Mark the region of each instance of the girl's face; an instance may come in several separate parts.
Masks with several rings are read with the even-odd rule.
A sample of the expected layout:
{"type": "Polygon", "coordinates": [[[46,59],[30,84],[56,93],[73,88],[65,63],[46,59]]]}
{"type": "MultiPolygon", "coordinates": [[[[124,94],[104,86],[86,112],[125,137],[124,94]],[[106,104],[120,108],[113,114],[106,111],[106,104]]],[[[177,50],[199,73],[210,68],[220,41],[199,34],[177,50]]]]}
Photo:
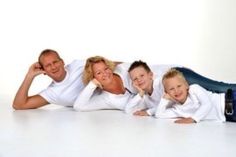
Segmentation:
{"type": "Polygon", "coordinates": [[[96,80],[100,82],[102,86],[105,86],[111,83],[113,76],[113,72],[105,63],[101,61],[102,62],[94,63],[92,66],[93,75],[96,80]]]}
{"type": "Polygon", "coordinates": [[[149,92],[146,90],[151,89],[152,84],[153,80],[153,73],[151,72],[146,71],[143,67],[140,66],[140,67],[135,68],[131,71],[129,72],[131,80],[132,80],[134,86],[136,86],[147,92],[149,92]]]}
{"type": "Polygon", "coordinates": [[[165,92],[173,99],[177,102],[182,104],[186,101],[188,94],[188,84],[179,76],[174,76],[173,78],[169,78],[167,79],[163,82],[164,84],[165,92]]]}

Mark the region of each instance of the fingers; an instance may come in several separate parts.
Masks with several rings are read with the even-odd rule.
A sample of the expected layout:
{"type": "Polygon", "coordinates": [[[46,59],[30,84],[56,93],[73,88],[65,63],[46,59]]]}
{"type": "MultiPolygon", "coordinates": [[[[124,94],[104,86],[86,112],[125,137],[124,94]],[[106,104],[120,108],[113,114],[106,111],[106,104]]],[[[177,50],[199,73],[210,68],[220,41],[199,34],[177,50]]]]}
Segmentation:
{"type": "Polygon", "coordinates": [[[95,85],[101,89],[103,89],[102,85],[98,80],[94,78],[92,81],[95,85]]]}
{"type": "Polygon", "coordinates": [[[133,113],[133,115],[138,116],[149,116],[147,112],[144,110],[140,111],[137,111],[133,113]]]}
{"type": "Polygon", "coordinates": [[[179,119],[173,122],[181,124],[186,124],[195,123],[195,120],[191,118],[183,118],[179,119]]]}
{"type": "Polygon", "coordinates": [[[36,62],[32,64],[29,69],[28,74],[34,76],[41,74],[46,74],[46,73],[38,62],[36,62]]]}

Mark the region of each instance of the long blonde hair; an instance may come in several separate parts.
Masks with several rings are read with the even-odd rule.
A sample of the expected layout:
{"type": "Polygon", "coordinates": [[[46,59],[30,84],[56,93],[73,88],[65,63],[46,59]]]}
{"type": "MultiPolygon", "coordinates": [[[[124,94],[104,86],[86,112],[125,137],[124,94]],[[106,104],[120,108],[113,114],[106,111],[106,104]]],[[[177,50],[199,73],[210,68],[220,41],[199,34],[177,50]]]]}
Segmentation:
{"type": "Polygon", "coordinates": [[[83,82],[84,84],[88,84],[90,80],[91,80],[95,77],[94,76],[92,68],[93,64],[101,62],[103,62],[113,71],[114,71],[115,65],[115,63],[101,56],[95,56],[88,58],[86,61],[86,62],[83,73],[83,82]]]}

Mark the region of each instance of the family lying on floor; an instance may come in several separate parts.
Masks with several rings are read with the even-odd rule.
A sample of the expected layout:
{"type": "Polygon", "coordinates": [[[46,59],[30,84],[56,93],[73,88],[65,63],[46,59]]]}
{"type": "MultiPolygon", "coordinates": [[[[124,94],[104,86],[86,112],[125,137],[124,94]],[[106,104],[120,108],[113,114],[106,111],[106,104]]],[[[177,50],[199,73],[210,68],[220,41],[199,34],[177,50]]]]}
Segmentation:
{"type": "Polygon", "coordinates": [[[113,62],[101,56],[97,56],[91,57],[86,60],[76,60],[66,66],[63,60],[55,50],[47,49],[41,52],[37,62],[31,65],[22,83],[15,96],[13,104],[13,108],[17,110],[32,109],[38,108],[50,104],[55,104],[65,106],[72,106],[75,111],[90,111],[106,109],[118,109],[130,114],[138,116],[152,116],[157,118],[174,119],[176,123],[196,123],[203,120],[226,121],[236,121],[234,95],[236,95],[236,84],[226,83],[213,80],[204,77],[185,67],[170,65],[149,65],[141,60],[131,63],[113,62]],[[50,77],[52,81],[50,85],[39,93],[35,95],[29,96],[29,90],[34,78],[40,74],[44,74],[50,77]]]}

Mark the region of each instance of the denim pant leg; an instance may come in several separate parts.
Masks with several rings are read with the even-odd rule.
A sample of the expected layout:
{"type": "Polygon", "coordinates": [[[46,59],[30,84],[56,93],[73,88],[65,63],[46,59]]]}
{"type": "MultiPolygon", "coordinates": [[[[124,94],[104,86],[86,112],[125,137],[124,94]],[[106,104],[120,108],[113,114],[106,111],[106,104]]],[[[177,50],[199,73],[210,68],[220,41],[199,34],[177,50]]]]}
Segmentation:
{"type": "Polygon", "coordinates": [[[218,93],[226,93],[227,89],[232,88],[230,89],[236,90],[236,84],[221,82],[210,79],[203,76],[197,73],[190,69],[182,67],[177,67],[174,69],[180,70],[178,71],[182,72],[189,84],[197,84],[210,91],[218,93]]]}

